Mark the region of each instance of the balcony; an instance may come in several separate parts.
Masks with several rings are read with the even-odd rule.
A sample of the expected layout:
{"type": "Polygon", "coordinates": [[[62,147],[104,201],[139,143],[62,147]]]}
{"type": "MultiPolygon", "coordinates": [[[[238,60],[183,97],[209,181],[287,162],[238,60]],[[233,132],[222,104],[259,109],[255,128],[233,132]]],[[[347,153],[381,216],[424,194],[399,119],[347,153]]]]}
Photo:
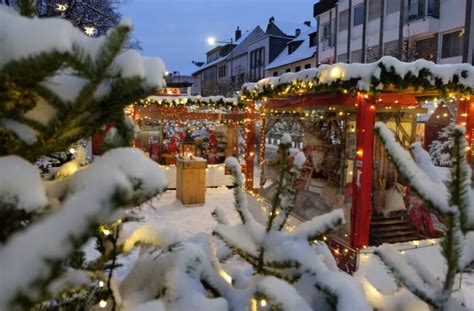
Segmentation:
{"type": "Polygon", "coordinates": [[[408,0],[408,4],[405,8],[405,23],[411,23],[418,20],[422,20],[428,17],[439,19],[440,9],[440,0],[408,0]]]}

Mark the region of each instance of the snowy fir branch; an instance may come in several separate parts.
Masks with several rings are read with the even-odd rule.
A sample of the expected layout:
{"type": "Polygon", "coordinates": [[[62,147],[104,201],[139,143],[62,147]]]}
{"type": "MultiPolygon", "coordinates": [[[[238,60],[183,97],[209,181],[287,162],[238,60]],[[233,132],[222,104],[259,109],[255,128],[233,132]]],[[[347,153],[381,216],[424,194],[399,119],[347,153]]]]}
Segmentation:
{"type": "Polygon", "coordinates": [[[41,296],[44,285],[49,283],[60,271],[62,260],[66,258],[89,237],[99,223],[106,221],[109,215],[118,207],[134,206],[162,192],[165,188],[163,173],[158,165],[145,157],[140,150],[123,148],[111,151],[85,169],[78,172],[54,187],[56,192],[42,188],[42,193],[38,191],[39,196],[48,196],[49,200],[56,199],[61,201],[61,207],[43,219],[39,220],[11,237],[4,246],[0,248],[0,259],[4,268],[0,271],[2,280],[0,302],[1,309],[8,309],[11,304],[30,304],[41,296]],[[141,170],[136,164],[141,163],[141,170]],[[90,203],[84,205],[85,200],[90,203]],[[47,236],[49,239],[40,239],[47,236]],[[17,256],[20,252],[23,256],[17,256]]]}
{"type": "Polygon", "coordinates": [[[447,198],[448,194],[447,188],[441,180],[431,178],[424,169],[420,168],[412,158],[409,152],[402,147],[398,142],[393,132],[382,122],[377,122],[375,126],[375,131],[378,137],[382,142],[393,163],[400,175],[410,188],[418,194],[428,205],[431,208],[442,215],[451,212],[447,198]]]}
{"type": "Polygon", "coordinates": [[[460,226],[464,233],[468,231],[474,231],[474,204],[472,201],[472,188],[471,181],[472,173],[470,165],[467,162],[466,156],[467,144],[465,137],[465,128],[461,126],[456,126],[453,130],[451,140],[452,138],[454,144],[452,157],[453,159],[453,165],[451,169],[451,179],[446,183],[449,190],[449,204],[453,206],[457,206],[459,210],[460,226]]]}
{"type": "Polygon", "coordinates": [[[380,257],[383,262],[400,282],[415,295],[430,305],[439,309],[443,306],[443,294],[441,290],[437,289],[431,284],[427,284],[418,273],[417,270],[408,263],[405,257],[388,245],[383,245],[375,250],[375,254],[380,257]]]}
{"type": "Polygon", "coordinates": [[[375,252],[401,283],[414,294],[433,307],[439,309],[447,308],[453,302],[457,304],[451,297],[456,276],[469,264],[473,261],[472,246],[468,244],[471,239],[473,210],[471,178],[472,174],[471,169],[466,160],[466,150],[465,129],[461,126],[453,126],[447,139],[453,140],[453,148],[451,173],[449,179],[441,178],[435,168],[428,153],[422,149],[419,143],[413,144],[410,149],[412,156],[398,143],[393,132],[383,122],[377,122],[375,130],[400,175],[410,188],[420,196],[430,208],[439,213],[444,220],[444,236],[441,242],[441,252],[446,262],[446,270],[442,284],[426,284],[426,280],[434,279],[421,266],[408,263],[388,245],[380,248],[375,252]]]}
{"type": "Polygon", "coordinates": [[[41,156],[55,152],[62,152],[81,139],[87,139],[99,131],[102,126],[113,123],[124,138],[131,132],[123,110],[129,103],[147,96],[163,87],[165,69],[161,60],[140,57],[135,51],[124,51],[123,47],[131,28],[130,22],[125,21],[114,27],[104,37],[90,38],[61,18],[30,18],[35,12],[35,1],[24,0],[17,3],[22,17],[13,10],[0,6],[0,111],[0,213],[2,227],[0,231],[0,259],[3,267],[0,272],[0,309],[6,310],[31,307],[36,303],[39,308],[93,308],[100,299],[112,299],[112,305],[120,304],[117,288],[112,276],[118,254],[123,250],[117,239],[124,218],[116,218],[119,210],[139,204],[161,193],[167,187],[164,175],[158,165],[149,159],[139,150],[131,148],[115,149],[108,152],[85,168],[85,155],[62,166],[55,180],[43,181],[37,168],[26,160],[34,162],[41,156]],[[102,255],[93,262],[86,262],[83,253],[77,249],[97,233],[97,225],[109,222],[113,224],[100,226],[97,242],[102,255]],[[67,272],[79,276],[81,271],[88,274],[78,282],[73,282],[67,272]]]}
{"type": "Polygon", "coordinates": [[[280,280],[280,279],[270,276],[268,276],[261,279],[257,284],[255,297],[261,306],[271,305],[271,309],[278,310],[296,310],[306,311],[313,310],[302,296],[290,285],[286,282],[280,280]]]}
{"type": "Polygon", "coordinates": [[[2,115],[0,133],[0,155],[16,154],[33,161],[42,155],[65,150],[73,143],[84,137],[88,137],[98,132],[101,126],[109,123],[124,124],[125,116],[123,109],[130,103],[146,96],[162,88],[165,84],[163,62],[158,59],[143,58],[134,51],[123,51],[123,46],[131,29],[131,24],[126,20],[110,30],[105,37],[90,38],[61,18],[33,19],[18,16],[14,12],[1,8],[0,13],[1,35],[6,43],[0,47],[0,84],[9,86],[0,90],[1,100],[7,102],[2,115]],[[48,40],[33,40],[39,44],[29,44],[25,38],[44,38],[48,40]],[[61,29],[59,33],[50,36],[48,31],[55,31],[61,29]]]}
{"type": "MultiPolygon", "coordinates": [[[[312,220],[302,224],[299,228],[291,232],[286,231],[285,226],[297,195],[297,184],[299,173],[305,162],[305,155],[299,154],[291,161],[288,150],[291,142],[289,135],[285,135],[279,147],[279,171],[278,188],[271,204],[266,222],[262,224],[257,222],[247,208],[245,195],[241,189],[234,189],[235,206],[241,216],[245,210],[245,218],[241,218],[242,224],[229,224],[220,220],[213,233],[223,241],[231,251],[249,263],[252,267],[254,274],[245,289],[256,306],[267,303],[273,309],[291,310],[293,304],[314,309],[333,307],[339,310],[370,310],[360,283],[347,274],[340,272],[326,244],[322,241],[314,245],[314,240],[329,232],[333,228],[344,222],[343,212],[339,211],[316,217],[312,220]],[[286,290],[287,299],[281,299],[281,292],[289,288],[293,290],[286,290]],[[316,301],[313,297],[322,297],[316,301]]],[[[235,180],[239,180],[241,174],[236,160],[229,160],[235,180]]],[[[237,182],[236,186],[241,188],[242,184],[237,182]]]]}

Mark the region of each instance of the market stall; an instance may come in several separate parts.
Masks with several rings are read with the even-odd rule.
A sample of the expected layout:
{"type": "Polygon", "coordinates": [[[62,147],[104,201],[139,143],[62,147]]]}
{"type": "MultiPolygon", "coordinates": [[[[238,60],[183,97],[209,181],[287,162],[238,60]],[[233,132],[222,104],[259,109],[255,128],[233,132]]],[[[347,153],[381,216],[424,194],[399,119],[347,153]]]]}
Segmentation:
{"type": "Polygon", "coordinates": [[[207,163],[206,174],[206,187],[228,186],[232,185],[232,179],[225,169],[224,161],[226,157],[233,156],[241,159],[245,171],[250,173],[250,169],[246,169],[246,157],[255,157],[250,154],[254,142],[249,143],[249,136],[248,124],[253,122],[260,117],[256,114],[243,110],[244,106],[238,104],[236,99],[220,97],[164,96],[152,96],[130,107],[130,114],[141,129],[135,141],[135,146],[142,149],[153,159],[164,166],[168,179],[170,188],[176,188],[176,160],[178,155],[195,157],[205,159],[207,163]]]}
{"type": "MultiPolygon", "coordinates": [[[[374,135],[374,125],[376,121],[384,121],[407,150],[417,137],[417,115],[425,112],[420,102],[437,98],[457,99],[458,105],[457,122],[466,126],[468,143],[472,144],[472,131],[474,123],[474,102],[470,98],[472,91],[462,83],[467,71],[474,71],[471,65],[455,65],[449,68],[422,60],[411,63],[404,63],[390,57],[384,57],[380,61],[370,64],[342,64],[328,65],[264,79],[254,84],[245,84],[240,95],[240,101],[255,103],[264,117],[266,139],[260,146],[261,154],[268,154],[262,161],[261,197],[271,198],[274,187],[274,175],[268,142],[279,141],[272,129],[283,123],[299,123],[298,131],[293,134],[293,147],[304,151],[307,158],[300,184],[300,190],[293,215],[304,220],[309,219],[335,209],[343,209],[348,223],[328,240],[337,258],[355,260],[358,249],[387,242],[404,242],[429,237],[438,233],[420,228],[432,225],[431,215],[424,213],[422,203],[398,176],[381,143],[374,135]],[[423,222],[417,223],[420,217],[425,217],[423,222]]],[[[472,156],[468,147],[467,156],[472,156]]],[[[354,262],[348,266],[356,266],[354,262]]]]}

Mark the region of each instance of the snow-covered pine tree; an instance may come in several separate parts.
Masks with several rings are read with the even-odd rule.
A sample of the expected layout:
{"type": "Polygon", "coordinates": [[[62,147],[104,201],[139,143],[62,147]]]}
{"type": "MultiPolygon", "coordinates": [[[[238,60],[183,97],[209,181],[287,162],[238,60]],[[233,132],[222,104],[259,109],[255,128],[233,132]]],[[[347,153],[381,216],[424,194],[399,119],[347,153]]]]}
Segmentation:
{"type": "Polygon", "coordinates": [[[461,126],[452,126],[448,139],[453,141],[452,154],[452,165],[450,177],[446,180],[441,176],[431,161],[429,154],[423,149],[419,143],[414,143],[410,148],[411,156],[397,141],[392,131],[382,122],[377,122],[375,128],[376,132],[400,175],[411,189],[417,193],[424,201],[430,210],[437,213],[443,217],[445,225],[444,234],[441,244],[441,252],[446,262],[445,280],[439,280],[424,269],[422,264],[412,258],[408,259],[387,244],[377,249],[375,253],[379,256],[401,284],[436,310],[462,310],[462,302],[456,301],[452,298],[453,287],[456,275],[474,263],[474,210],[473,191],[471,183],[472,171],[466,160],[466,149],[465,128],[461,126]]]}
{"type": "Polygon", "coordinates": [[[164,66],[160,59],[143,58],[136,52],[122,49],[132,25],[127,21],[122,22],[101,38],[89,38],[62,18],[33,19],[35,0],[21,0],[18,5],[21,16],[11,8],[0,6],[0,120],[0,263],[0,310],[26,309],[38,302],[49,300],[46,308],[60,308],[63,303],[78,297],[59,295],[69,287],[103,288],[103,296],[91,294],[80,306],[89,309],[98,304],[117,305],[110,276],[111,269],[104,269],[109,258],[115,258],[117,238],[115,228],[123,221],[119,212],[122,208],[136,205],[162,192],[166,186],[164,176],[160,168],[139,150],[130,148],[118,148],[105,153],[101,158],[90,165],[61,179],[49,181],[42,180],[38,168],[33,164],[40,156],[66,150],[80,139],[92,136],[104,124],[114,123],[118,131],[127,130],[124,107],[164,87],[164,66]],[[106,259],[86,271],[79,269],[81,261],[69,256],[96,232],[98,224],[111,221],[111,225],[100,227],[106,259]]]}
{"type": "Polygon", "coordinates": [[[432,161],[435,166],[448,167],[452,167],[453,163],[452,157],[454,145],[453,136],[456,126],[453,121],[447,126],[445,127],[439,132],[437,140],[433,140],[429,147],[429,153],[431,157],[432,161]]]}
{"type": "MultiPolygon", "coordinates": [[[[258,306],[266,305],[267,308],[281,310],[322,310],[334,308],[341,310],[370,310],[371,308],[366,301],[362,287],[355,279],[339,270],[326,244],[320,239],[334,228],[344,222],[343,210],[339,210],[320,216],[302,224],[291,233],[285,226],[293,208],[297,193],[297,183],[306,158],[302,152],[298,153],[292,162],[289,159],[291,143],[291,137],[284,133],[279,148],[277,190],[271,204],[266,225],[257,222],[247,207],[246,195],[242,191],[243,181],[238,161],[233,158],[226,159],[226,165],[232,169],[234,178],[234,205],[243,224],[230,225],[225,218],[222,210],[217,209],[214,214],[219,223],[214,234],[224,241],[230,252],[241,257],[253,267],[254,273],[244,290],[247,296],[254,299],[258,306]]],[[[231,309],[236,310],[244,308],[244,305],[233,304],[236,300],[229,300],[231,309]]],[[[226,292],[220,289],[218,285],[208,282],[220,295],[225,296],[226,292]]]]}

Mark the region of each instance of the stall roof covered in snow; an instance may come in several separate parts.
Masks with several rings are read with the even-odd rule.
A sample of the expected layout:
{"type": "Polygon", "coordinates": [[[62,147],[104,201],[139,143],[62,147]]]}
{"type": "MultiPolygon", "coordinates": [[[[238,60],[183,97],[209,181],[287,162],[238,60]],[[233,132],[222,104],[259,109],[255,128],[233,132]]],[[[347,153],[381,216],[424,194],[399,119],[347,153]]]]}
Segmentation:
{"type": "Polygon", "coordinates": [[[310,34],[315,32],[317,28],[311,28],[311,29],[302,33],[296,38],[288,43],[286,48],[276,57],[274,61],[269,64],[265,69],[268,70],[296,62],[313,57],[316,52],[316,46],[310,47],[310,34]],[[290,45],[293,43],[300,42],[303,41],[297,49],[290,54],[290,45]]]}
{"type": "Polygon", "coordinates": [[[228,98],[221,96],[211,96],[207,97],[197,96],[151,96],[146,99],[146,101],[153,102],[160,104],[184,105],[189,104],[215,104],[220,103],[233,105],[237,106],[237,98],[228,98]]]}
{"type": "Polygon", "coordinates": [[[240,95],[242,99],[249,98],[256,99],[308,94],[315,94],[325,92],[349,91],[354,92],[358,91],[375,93],[384,91],[397,92],[407,91],[420,96],[441,95],[446,96],[450,93],[457,95],[469,95],[474,94],[474,67],[469,64],[438,64],[422,59],[407,63],[390,56],[385,56],[376,62],[367,64],[351,63],[353,64],[339,63],[331,65],[321,65],[317,68],[306,69],[296,73],[286,73],[280,76],[266,78],[254,83],[247,83],[243,85],[240,95]]]}

